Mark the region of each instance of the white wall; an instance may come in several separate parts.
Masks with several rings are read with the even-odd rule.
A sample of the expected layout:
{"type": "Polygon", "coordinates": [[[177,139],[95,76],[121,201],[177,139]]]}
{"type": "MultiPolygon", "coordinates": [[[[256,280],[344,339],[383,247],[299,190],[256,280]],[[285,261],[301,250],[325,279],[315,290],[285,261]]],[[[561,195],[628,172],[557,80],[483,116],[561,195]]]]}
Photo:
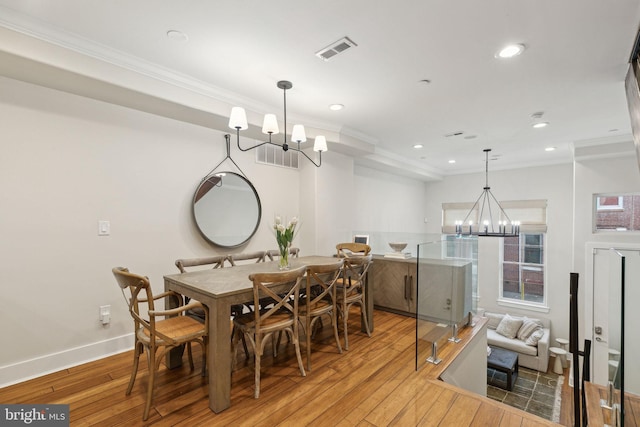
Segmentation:
{"type": "MultiPolygon", "coordinates": [[[[499,239],[489,237],[479,238],[478,280],[479,296],[478,307],[488,310],[522,314],[532,317],[544,316],[552,321],[552,340],[556,337],[568,337],[569,274],[571,270],[572,252],[572,166],[567,164],[506,171],[490,171],[489,182],[492,192],[499,201],[513,200],[546,199],[548,204],[547,209],[547,259],[546,285],[548,313],[532,311],[520,308],[506,307],[498,304],[499,288],[499,239]]],[[[482,173],[447,177],[441,182],[429,183],[427,187],[427,199],[435,201],[428,204],[428,218],[439,218],[428,223],[428,233],[436,233],[440,231],[442,202],[474,202],[480,194],[484,185],[485,177],[482,173]]]]}
{"type": "MultiPolygon", "coordinates": [[[[316,168],[302,158],[300,170],[255,164],[254,152],[242,153],[232,144],[230,154],[256,188],[262,202],[262,220],[256,235],[245,246],[231,250],[213,246],[201,237],[192,220],[191,201],[199,182],[225,155],[224,130],[217,131],[70,94],[0,77],[0,115],[3,119],[2,155],[0,159],[0,192],[2,200],[0,257],[3,261],[0,277],[4,292],[1,328],[5,340],[12,343],[11,350],[0,352],[0,386],[132,348],[132,323],[110,269],[119,265],[149,276],[156,292],[163,290],[163,275],[177,272],[173,262],[179,258],[276,248],[272,227],[274,215],[301,216],[301,229],[293,243],[305,254],[334,254],[336,241],[351,240],[355,228],[370,220],[374,230],[389,230],[385,224],[393,223],[405,230],[421,227],[425,201],[423,182],[362,169],[356,176],[353,158],[333,152],[324,153],[322,168],[316,168]],[[112,322],[105,328],[97,321],[100,305],[112,305],[112,322]],[[111,236],[97,236],[97,220],[111,221],[111,236]]],[[[219,168],[238,172],[228,160],[219,168]]],[[[256,142],[240,138],[244,146],[256,142]]]]}
{"type": "MultiPolygon", "coordinates": [[[[627,154],[619,157],[594,157],[578,158],[575,162],[575,205],[574,224],[575,230],[574,253],[574,269],[579,275],[579,304],[582,309],[580,313],[579,348],[583,348],[583,339],[592,339],[593,321],[596,310],[603,313],[599,301],[593,301],[604,289],[604,295],[609,294],[608,286],[620,285],[606,280],[594,280],[594,265],[592,251],[586,249],[595,247],[606,248],[612,247],[623,248],[640,248],[640,233],[600,232],[595,234],[592,229],[593,195],[600,193],[623,193],[640,192],[640,175],[634,149],[633,142],[629,141],[627,154]]],[[[638,311],[628,310],[627,314],[635,317],[627,326],[627,342],[633,341],[633,327],[638,324],[638,311]]],[[[633,343],[627,347],[626,360],[635,360],[639,354],[638,346],[633,343]]],[[[636,292],[639,284],[631,282],[626,284],[630,288],[629,296],[636,292]]],[[[598,352],[595,341],[592,348],[598,352]]]]}
{"type": "MultiPolygon", "coordinates": [[[[416,245],[425,242],[427,227],[426,219],[428,208],[428,201],[426,192],[427,184],[421,181],[399,176],[362,166],[356,165],[353,174],[353,193],[348,204],[354,213],[351,231],[370,235],[370,244],[373,253],[381,254],[392,252],[388,242],[406,242],[408,245],[404,252],[411,252],[416,256],[416,245]]],[[[343,237],[349,241],[353,237],[348,234],[343,237]]]]}
{"type": "MultiPolygon", "coordinates": [[[[2,199],[0,256],[2,263],[0,279],[3,286],[2,335],[12,348],[0,353],[0,383],[6,383],[131,347],[132,323],[119,290],[111,274],[111,267],[122,266],[149,276],[156,292],[163,289],[163,275],[178,272],[173,263],[176,258],[276,248],[271,228],[274,213],[299,214],[299,173],[294,170],[255,164],[254,152],[242,153],[232,147],[232,156],[253,183],[262,200],[263,216],[257,234],[246,246],[232,250],[213,247],[200,236],[192,221],[191,204],[193,194],[200,181],[225,155],[224,133],[0,77],[0,116],[2,120],[2,155],[0,159],[0,192],[2,199]],[[98,321],[98,307],[102,305],[112,305],[112,324],[104,328],[98,321]],[[97,220],[110,220],[112,235],[98,237],[97,220]]],[[[226,161],[222,168],[234,171],[233,165],[226,161]]]]}

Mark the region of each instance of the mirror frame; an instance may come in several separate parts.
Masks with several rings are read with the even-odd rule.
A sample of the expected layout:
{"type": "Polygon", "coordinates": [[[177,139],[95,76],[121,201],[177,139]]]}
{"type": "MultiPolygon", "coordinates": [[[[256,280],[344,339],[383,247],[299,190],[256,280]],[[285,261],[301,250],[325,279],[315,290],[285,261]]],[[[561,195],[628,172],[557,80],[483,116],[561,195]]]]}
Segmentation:
{"type": "Polygon", "coordinates": [[[257,231],[261,221],[262,210],[260,197],[252,183],[244,176],[233,172],[225,171],[220,171],[222,172],[211,173],[201,180],[196,189],[191,204],[193,220],[201,236],[210,243],[217,246],[225,248],[235,248],[245,244],[254,236],[257,231]],[[212,177],[222,173],[228,175],[233,175],[244,181],[252,191],[255,197],[257,203],[258,213],[256,223],[252,231],[246,239],[236,244],[227,245],[215,241],[215,236],[208,236],[203,230],[198,222],[196,215],[195,206],[198,199],[203,196],[198,197],[204,183],[208,181],[212,177]]]}

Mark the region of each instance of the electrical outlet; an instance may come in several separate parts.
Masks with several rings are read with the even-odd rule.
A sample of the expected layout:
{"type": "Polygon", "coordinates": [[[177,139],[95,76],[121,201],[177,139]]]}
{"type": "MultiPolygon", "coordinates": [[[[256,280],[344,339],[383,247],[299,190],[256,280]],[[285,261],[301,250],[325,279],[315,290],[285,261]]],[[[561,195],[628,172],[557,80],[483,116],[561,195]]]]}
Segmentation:
{"type": "Polygon", "coordinates": [[[100,322],[104,325],[106,325],[110,323],[110,305],[103,305],[105,306],[100,306],[99,313],[99,318],[100,322]]]}

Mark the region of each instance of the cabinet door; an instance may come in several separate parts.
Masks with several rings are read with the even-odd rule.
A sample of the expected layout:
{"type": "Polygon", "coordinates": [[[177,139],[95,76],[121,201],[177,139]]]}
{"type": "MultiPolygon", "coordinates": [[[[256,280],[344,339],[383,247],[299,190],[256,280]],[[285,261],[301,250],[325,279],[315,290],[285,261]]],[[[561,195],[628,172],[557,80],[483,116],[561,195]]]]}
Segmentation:
{"type": "MultiPolygon", "coordinates": [[[[407,284],[409,279],[408,276],[408,267],[407,263],[397,262],[382,260],[375,260],[372,264],[369,280],[373,280],[373,292],[374,304],[378,306],[405,312],[409,312],[409,304],[407,284]]],[[[413,295],[415,300],[415,292],[413,295]]]]}

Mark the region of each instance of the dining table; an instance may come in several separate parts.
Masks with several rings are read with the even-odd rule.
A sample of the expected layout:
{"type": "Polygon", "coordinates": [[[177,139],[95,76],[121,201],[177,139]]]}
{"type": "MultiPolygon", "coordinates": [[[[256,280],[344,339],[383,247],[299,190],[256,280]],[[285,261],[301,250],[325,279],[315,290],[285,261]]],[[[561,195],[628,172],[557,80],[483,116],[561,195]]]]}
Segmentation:
{"type": "MultiPolygon", "coordinates": [[[[230,407],[231,393],[232,360],[231,345],[231,306],[253,301],[253,284],[248,276],[255,273],[274,272],[279,271],[279,261],[266,262],[237,265],[232,267],[202,270],[164,276],[164,291],[175,291],[189,298],[197,300],[208,308],[208,332],[207,365],[209,397],[209,406],[213,412],[218,413],[230,407]]],[[[313,255],[289,259],[291,269],[307,266],[336,263],[336,256],[321,256],[313,255]]],[[[373,333],[373,296],[367,279],[365,283],[365,301],[368,325],[373,333]]],[[[167,366],[172,369],[182,364],[182,349],[175,349],[167,355],[167,366]]],[[[168,298],[165,302],[168,308],[174,308],[174,299],[168,298]]],[[[360,328],[365,331],[363,321],[360,328]]]]}

